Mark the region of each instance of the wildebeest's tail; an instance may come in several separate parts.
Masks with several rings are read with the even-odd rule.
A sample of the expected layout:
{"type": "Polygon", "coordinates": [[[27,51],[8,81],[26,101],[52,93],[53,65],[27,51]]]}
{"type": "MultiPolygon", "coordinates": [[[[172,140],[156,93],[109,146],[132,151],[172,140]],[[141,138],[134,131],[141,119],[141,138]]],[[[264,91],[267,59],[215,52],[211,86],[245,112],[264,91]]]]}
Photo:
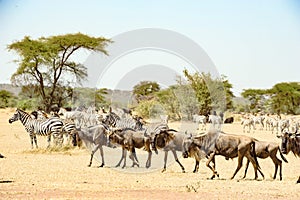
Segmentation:
{"type": "Polygon", "coordinates": [[[286,159],[282,153],[280,148],[278,149],[280,154],[280,155],[284,162],[288,163],[287,159],[286,159]]]}
{"type": "Polygon", "coordinates": [[[256,164],[258,169],[261,169],[259,164],[257,158],[255,150],[255,141],[252,141],[251,145],[252,147],[251,155],[252,155],[256,164]]]}

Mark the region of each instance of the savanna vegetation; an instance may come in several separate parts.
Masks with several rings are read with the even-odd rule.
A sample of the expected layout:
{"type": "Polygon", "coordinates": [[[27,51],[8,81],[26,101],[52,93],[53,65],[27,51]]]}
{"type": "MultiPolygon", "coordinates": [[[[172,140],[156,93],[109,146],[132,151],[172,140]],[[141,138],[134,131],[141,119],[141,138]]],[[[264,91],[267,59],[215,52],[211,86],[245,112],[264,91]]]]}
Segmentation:
{"type": "MultiPolygon", "coordinates": [[[[94,105],[97,107],[107,107],[111,105],[121,105],[120,102],[114,102],[106,98],[108,90],[104,88],[83,88],[74,85],[74,82],[80,83],[87,78],[87,70],[85,66],[75,61],[74,57],[83,49],[91,51],[99,52],[109,57],[106,47],[114,41],[103,37],[92,37],[79,33],[31,39],[28,35],[21,40],[8,45],[8,50],[17,53],[19,59],[15,62],[19,65],[15,72],[11,77],[11,84],[21,87],[21,91],[17,96],[6,90],[0,90],[0,107],[18,107],[22,109],[35,109],[40,108],[50,112],[52,105],[67,107],[85,105],[85,106],[94,105]]],[[[176,77],[176,84],[162,89],[157,82],[143,80],[132,88],[134,100],[130,105],[123,105],[131,108],[143,117],[149,118],[153,115],[158,115],[167,114],[171,118],[175,120],[186,119],[191,119],[193,114],[207,115],[213,111],[224,112],[228,110],[234,112],[258,112],[273,113],[300,114],[300,82],[293,82],[279,83],[268,89],[245,89],[242,93],[243,101],[237,101],[233,94],[232,90],[233,86],[226,76],[214,77],[207,73],[190,73],[186,68],[183,72],[184,77],[176,77]]]]}
{"type": "Polygon", "coordinates": [[[90,51],[100,52],[106,55],[109,55],[105,48],[112,41],[103,37],[92,37],[79,33],[76,34],[70,34],[46,37],[42,37],[38,39],[31,39],[30,37],[26,36],[21,40],[8,45],[8,50],[16,52],[20,58],[16,61],[18,65],[16,72],[12,75],[11,80],[13,84],[33,89],[34,94],[38,103],[44,110],[49,111],[52,105],[55,104],[62,107],[72,95],[72,83],[76,82],[78,83],[87,78],[87,68],[80,63],[76,62],[73,58],[79,50],[84,49],[90,51]]]}

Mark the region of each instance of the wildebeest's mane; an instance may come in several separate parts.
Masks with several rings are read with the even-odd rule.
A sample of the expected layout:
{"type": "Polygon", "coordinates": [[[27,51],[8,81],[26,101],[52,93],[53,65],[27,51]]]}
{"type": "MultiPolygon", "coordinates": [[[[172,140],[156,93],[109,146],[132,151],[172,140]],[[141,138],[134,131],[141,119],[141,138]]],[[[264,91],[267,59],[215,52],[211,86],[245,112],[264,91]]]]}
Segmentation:
{"type": "Polygon", "coordinates": [[[128,127],[125,128],[121,128],[122,131],[129,131],[127,130],[133,131],[137,131],[132,128],[128,127]]]}
{"type": "Polygon", "coordinates": [[[174,139],[175,135],[172,133],[169,132],[177,132],[176,130],[172,129],[168,129],[166,130],[161,130],[159,134],[156,134],[155,138],[156,144],[159,148],[164,148],[170,141],[174,139]]]}
{"type": "Polygon", "coordinates": [[[199,136],[194,137],[193,139],[193,143],[197,145],[200,149],[204,150],[206,153],[210,153],[210,148],[215,144],[217,136],[218,137],[220,133],[221,132],[215,131],[209,131],[209,132],[199,136]]]}
{"type": "Polygon", "coordinates": [[[178,132],[176,130],[172,129],[169,129],[162,131],[167,135],[166,140],[167,144],[170,140],[173,140],[175,136],[173,135],[175,134],[169,132],[178,132]]]}

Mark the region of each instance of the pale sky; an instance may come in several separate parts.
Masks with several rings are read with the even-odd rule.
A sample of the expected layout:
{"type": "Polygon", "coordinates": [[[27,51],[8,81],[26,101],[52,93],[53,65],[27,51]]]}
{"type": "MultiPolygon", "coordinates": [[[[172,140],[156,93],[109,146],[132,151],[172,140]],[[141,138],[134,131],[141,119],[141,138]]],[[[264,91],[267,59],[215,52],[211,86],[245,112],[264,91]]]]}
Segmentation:
{"type": "MultiPolygon", "coordinates": [[[[254,88],[270,88],[277,83],[291,81],[300,81],[300,2],[295,0],[286,0],[280,1],[276,0],[230,1],[226,0],[220,1],[180,1],[175,0],[165,1],[155,0],[107,1],[45,0],[41,1],[37,0],[0,0],[0,83],[9,83],[11,75],[16,71],[17,65],[12,61],[18,58],[16,53],[7,51],[7,45],[22,38],[27,35],[35,39],[40,37],[79,32],[93,36],[102,36],[111,38],[128,31],[145,28],[154,28],[170,30],[186,36],[202,47],[214,64],[219,74],[226,75],[233,86],[233,91],[237,96],[243,89],[254,88]]],[[[187,63],[173,56],[162,54],[153,56],[148,52],[144,52],[144,56],[148,56],[148,60],[137,54],[133,54],[119,60],[115,64],[119,63],[115,69],[119,72],[118,67],[134,67],[134,73],[141,73],[144,67],[153,64],[155,70],[144,70],[150,74],[148,79],[155,79],[155,73],[160,66],[167,67],[160,72],[175,77],[176,72],[180,73],[183,68],[190,68],[187,63]],[[174,72],[167,71],[171,68],[174,72]]],[[[121,84],[116,80],[132,80],[134,76],[128,76],[124,79],[124,74],[119,77],[112,75],[110,80],[103,79],[105,87],[125,89],[131,85],[121,84]]],[[[83,51],[76,59],[82,62],[86,61],[90,53],[83,51]]],[[[168,76],[167,80],[172,84],[172,80],[168,76]]],[[[110,73],[115,74],[115,70],[110,73]]]]}

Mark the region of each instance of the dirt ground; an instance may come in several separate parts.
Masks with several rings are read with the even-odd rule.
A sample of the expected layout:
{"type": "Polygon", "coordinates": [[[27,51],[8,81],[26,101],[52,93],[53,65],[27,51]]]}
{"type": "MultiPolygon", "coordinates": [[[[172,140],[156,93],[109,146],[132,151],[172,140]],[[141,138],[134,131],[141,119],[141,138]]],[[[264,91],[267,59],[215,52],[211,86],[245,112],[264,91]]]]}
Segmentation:
{"type": "MultiPolygon", "coordinates": [[[[259,175],[259,180],[253,180],[254,175],[252,166],[250,164],[246,180],[242,179],[244,167],[239,171],[234,180],[229,180],[237,165],[237,159],[227,160],[220,156],[215,159],[220,178],[215,180],[208,180],[212,173],[205,165],[205,158],[200,164],[199,173],[193,174],[194,159],[183,159],[179,153],[180,160],[186,169],[186,173],[182,173],[180,168],[174,161],[173,155],[169,154],[167,172],[161,173],[162,161],[162,152],[158,155],[153,154],[153,166],[149,169],[145,169],[143,165],[139,168],[130,168],[131,162],[128,158],[126,169],[114,168],[117,159],[113,160],[113,152],[117,152],[119,158],[120,154],[119,149],[104,148],[106,167],[98,168],[99,163],[95,161],[91,167],[87,167],[90,158],[89,153],[85,148],[79,148],[64,150],[60,152],[46,150],[46,137],[38,137],[39,150],[32,150],[29,137],[19,121],[9,125],[8,120],[12,115],[15,109],[0,110],[0,153],[7,157],[0,160],[0,199],[165,199],[285,199],[300,199],[300,184],[295,184],[300,172],[300,159],[295,158],[293,154],[285,155],[290,163],[283,163],[283,181],[273,180],[274,166],[271,159],[259,160],[260,165],[265,175],[264,181],[259,175]]],[[[246,134],[261,140],[274,141],[280,144],[280,140],[268,131],[255,131],[255,133],[243,133],[241,125],[237,122],[233,124],[223,126],[223,131],[236,134],[246,134]]],[[[183,130],[191,127],[192,123],[177,123],[170,123],[171,127],[183,130]]],[[[140,151],[138,155],[141,164],[144,165],[147,154],[140,151]]]]}

